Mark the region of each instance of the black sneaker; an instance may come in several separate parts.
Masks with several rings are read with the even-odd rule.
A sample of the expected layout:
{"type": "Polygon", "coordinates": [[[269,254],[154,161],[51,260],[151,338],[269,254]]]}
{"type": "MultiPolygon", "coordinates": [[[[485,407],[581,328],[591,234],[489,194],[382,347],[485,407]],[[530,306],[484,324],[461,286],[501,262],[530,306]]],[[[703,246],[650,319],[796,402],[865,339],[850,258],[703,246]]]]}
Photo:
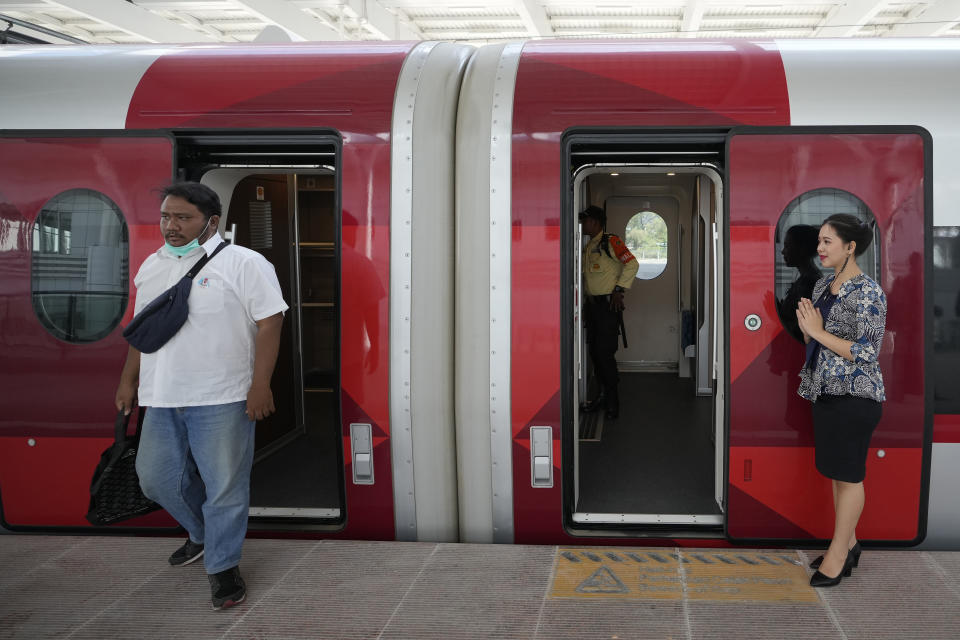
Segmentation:
{"type": "Polygon", "coordinates": [[[226,609],[242,602],[245,598],[246,593],[244,581],[240,575],[238,567],[233,568],[214,574],[208,575],[211,588],[212,609],[217,610],[226,609]]]}
{"type": "Polygon", "coordinates": [[[189,564],[200,558],[204,552],[204,545],[195,543],[188,539],[186,543],[174,552],[168,559],[169,563],[174,566],[181,566],[189,564]]]}

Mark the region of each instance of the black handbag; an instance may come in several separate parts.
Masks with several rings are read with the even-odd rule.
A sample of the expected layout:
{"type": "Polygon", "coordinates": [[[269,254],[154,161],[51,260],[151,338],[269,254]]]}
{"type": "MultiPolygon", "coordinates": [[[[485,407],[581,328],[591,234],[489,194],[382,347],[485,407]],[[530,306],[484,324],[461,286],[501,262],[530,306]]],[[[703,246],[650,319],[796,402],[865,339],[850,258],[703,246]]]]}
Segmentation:
{"type": "Polygon", "coordinates": [[[158,504],[150,500],[143,494],[135,467],[137,451],[142,428],[143,410],[139,410],[136,435],[131,437],[126,435],[131,414],[125,416],[122,411],[118,413],[115,424],[115,442],[103,452],[92,479],[90,489],[91,498],[86,519],[93,525],[107,525],[143,515],[162,508],[158,504]]]}
{"type": "Polygon", "coordinates": [[[124,330],[122,334],[129,344],[142,353],[153,353],[158,350],[178,332],[188,317],[188,301],[194,277],[210,259],[217,255],[228,243],[224,240],[210,256],[204,255],[178,282],[152,301],[138,313],[124,330]]]}

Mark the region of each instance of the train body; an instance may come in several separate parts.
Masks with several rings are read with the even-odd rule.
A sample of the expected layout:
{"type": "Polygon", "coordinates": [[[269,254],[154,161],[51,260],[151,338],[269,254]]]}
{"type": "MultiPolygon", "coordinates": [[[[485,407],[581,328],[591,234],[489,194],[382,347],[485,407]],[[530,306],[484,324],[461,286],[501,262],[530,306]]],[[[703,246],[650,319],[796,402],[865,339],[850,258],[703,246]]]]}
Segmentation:
{"type": "MultiPolygon", "coordinates": [[[[875,228],[874,242],[860,266],[887,291],[889,311],[881,358],[888,398],[867,459],[867,502],[858,536],[882,545],[960,547],[960,381],[960,161],[957,157],[960,45],[950,40],[894,40],[529,42],[473,47],[448,43],[359,43],[228,46],[0,47],[0,407],[0,501],[3,528],[14,531],[97,531],[85,522],[90,475],[112,435],[114,392],[127,347],[120,334],[132,316],[136,268],[159,245],[156,188],[176,179],[198,180],[217,190],[224,205],[221,233],[271,260],[290,306],[273,384],[278,413],[259,424],[251,492],[251,533],[262,535],[516,543],[658,544],[810,543],[832,535],[831,486],[815,471],[809,404],[795,393],[805,354],[783,305],[799,273],[786,242],[792,226],[818,226],[829,213],[851,212],[875,228]],[[615,421],[579,409],[597,391],[583,331],[582,238],[575,213],[590,204],[605,207],[609,231],[623,237],[641,265],[626,300],[619,362],[623,408],[615,421]]],[[[111,528],[111,532],[165,531],[176,524],[161,511],[111,528]]]]}

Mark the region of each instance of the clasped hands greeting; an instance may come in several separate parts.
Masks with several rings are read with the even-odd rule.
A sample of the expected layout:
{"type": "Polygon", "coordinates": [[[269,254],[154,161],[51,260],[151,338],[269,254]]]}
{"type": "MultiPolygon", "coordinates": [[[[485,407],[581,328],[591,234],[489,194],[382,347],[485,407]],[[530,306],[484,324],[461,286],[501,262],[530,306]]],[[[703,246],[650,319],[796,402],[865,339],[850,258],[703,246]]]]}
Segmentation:
{"type": "Polygon", "coordinates": [[[811,300],[807,298],[801,298],[796,312],[799,326],[804,336],[805,340],[816,339],[824,330],[824,321],[820,312],[813,304],[811,300]]]}

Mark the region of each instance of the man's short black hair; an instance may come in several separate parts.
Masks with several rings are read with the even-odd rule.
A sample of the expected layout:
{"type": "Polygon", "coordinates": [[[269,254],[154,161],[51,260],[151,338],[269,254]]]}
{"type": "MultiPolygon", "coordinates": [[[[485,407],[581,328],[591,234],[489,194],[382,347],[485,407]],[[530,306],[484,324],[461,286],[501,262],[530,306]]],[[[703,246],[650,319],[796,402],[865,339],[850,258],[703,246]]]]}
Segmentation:
{"type": "Polygon", "coordinates": [[[212,215],[222,216],[222,209],[220,199],[214,190],[198,182],[176,182],[161,189],[161,201],[169,196],[179,197],[194,205],[204,216],[208,220],[212,215]]]}
{"type": "Polygon", "coordinates": [[[581,223],[586,217],[591,217],[599,221],[603,226],[606,221],[606,212],[600,207],[595,205],[591,205],[579,213],[578,218],[581,223]]]}

